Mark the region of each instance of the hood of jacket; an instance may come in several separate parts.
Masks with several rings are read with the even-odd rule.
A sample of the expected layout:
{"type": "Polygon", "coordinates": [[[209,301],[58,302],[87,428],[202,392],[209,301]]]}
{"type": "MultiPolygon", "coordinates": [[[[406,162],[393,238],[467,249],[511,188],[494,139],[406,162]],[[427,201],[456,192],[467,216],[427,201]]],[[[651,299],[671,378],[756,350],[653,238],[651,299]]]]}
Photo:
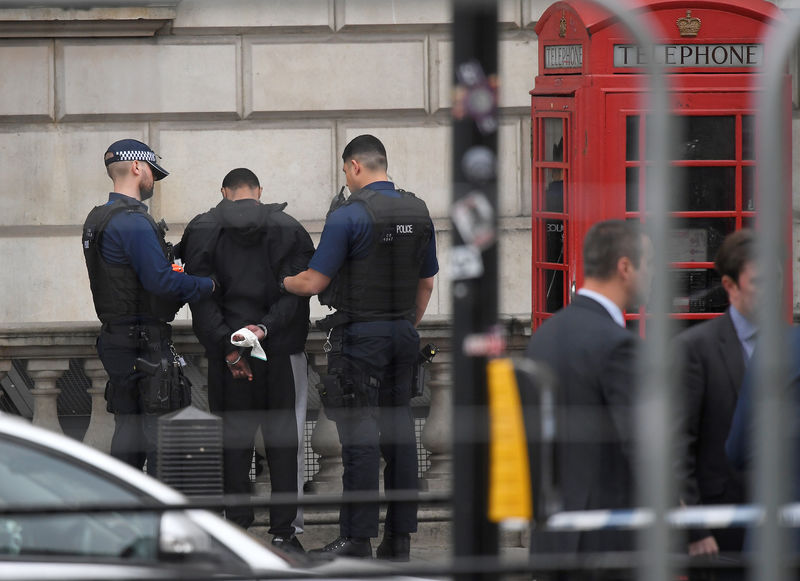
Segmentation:
{"type": "Polygon", "coordinates": [[[270,214],[281,211],[287,206],[287,202],[266,204],[253,199],[236,200],[223,200],[216,206],[216,213],[223,230],[244,245],[253,245],[259,243],[266,230],[270,214]]]}

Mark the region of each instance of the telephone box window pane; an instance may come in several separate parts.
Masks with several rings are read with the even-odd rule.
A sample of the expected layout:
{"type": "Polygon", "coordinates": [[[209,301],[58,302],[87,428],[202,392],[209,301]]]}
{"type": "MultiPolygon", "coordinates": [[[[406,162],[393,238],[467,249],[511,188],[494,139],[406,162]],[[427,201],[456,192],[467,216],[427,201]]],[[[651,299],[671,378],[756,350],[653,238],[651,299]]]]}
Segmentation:
{"type": "Polygon", "coordinates": [[[554,313],[564,306],[563,294],[564,284],[564,272],[560,271],[544,270],[545,294],[545,310],[549,313],[554,313]]]}
{"type": "Polygon", "coordinates": [[[680,142],[682,150],[679,159],[690,160],[736,160],[735,137],[735,116],[686,116],[682,118],[684,134],[680,142]]]}
{"type": "Polygon", "coordinates": [[[673,288],[675,292],[673,299],[673,313],[716,313],[723,312],[728,306],[727,296],[721,284],[720,276],[712,269],[682,269],[670,271],[673,278],[673,288]]]}
{"type": "Polygon", "coordinates": [[[560,220],[545,220],[545,262],[564,264],[564,222],[560,220]]]}
{"type": "Polygon", "coordinates": [[[674,209],[678,211],[735,211],[735,167],[683,167],[676,169],[676,201],[674,209]]]}
{"type": "Polygon", "coordinates": [[[563,177],[563,170],[549,168],[544,170],[545,182],[545,204],[544,211],[551,212],[564,212],[564,197],[563,188],[564,184],[563,177]]]}
{"type": "Polygon", "coordinates": [[[742,220],[742,227],[744,228],[755,229],[755,218],[749,217],[743,217],[742,220]]]}
{"type": "Polygon", "coordinates": [[[755,211],[755,168],[751,166],[744,166],[742,169],[742,209],[745,211],[755,211]]]}
{"type": "Polygon", "coordinates": [[[558,162],[564,161],[563,150],[563,122],[562,118],[544,118],[544,148],[543,152],[545,161],[558,162]]]}
{"type": "Polygon", "coordinates": [[[742,118],[742,159],[747,160],[755,160],[755,136],[754,117],[751,115],[744,115],[742,118]]]}
{"type": "Polygon", "coordinates": [[[674,262],[713,262],[725,236],[735,230],[735,218],[692,218],[674,220],[670,233],[669,261],[674,262]]]}
{"type": "Polygon", "coordinates": [[[635,161],[639,160],[639,148],[640,116],[628,116],[626,119],[626,160],[631,161],[635,161]]]}
{"type": "Polygon", "coordinates": [[[630,167],[626,169],[626,211],[631,212],[635,212],[639,210],[639,177],[640,173],[638,167],[630,167]]]}

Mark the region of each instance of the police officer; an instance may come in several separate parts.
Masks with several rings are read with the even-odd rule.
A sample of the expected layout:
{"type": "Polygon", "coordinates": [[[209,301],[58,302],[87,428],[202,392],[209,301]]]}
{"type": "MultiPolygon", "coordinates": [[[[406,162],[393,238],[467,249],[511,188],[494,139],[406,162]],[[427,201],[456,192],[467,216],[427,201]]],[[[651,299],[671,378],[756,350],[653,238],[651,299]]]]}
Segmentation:
{"type": "MultiPolygon", "coordinates": [[[[382,142],[372,135],[359,135],[346,146],[342,156],[346,183],[352,194],[342,205],[328,213],[318,248],[305,271],[281,281],[287,291],[304,296],[322,293],[319,300],[337,310],[319,324],[328,334],[328,382],[325,391],[344,395],[325,410],[336,423],[342,448],[344,492],[378,491],[380,453],[385,458],[384,490],[418,490],[416,441],[410,403],[414,373],[419,351],[419,337],[415,327],[423,316],[432,292],[434,275],[438,272],[433,225],[425,203],[410,193],[397,189],[387,176],[387,156],[382,142]]],[[[321,549],[325,553],[359,557],[372,557],[371,537],[378,536],[379,506],[375,503],[343,505],[340,510],[340,537],[321,549]]],[[[384,537],[376,552],[379,559],[409,560],[410,533],[417,531],[416,505],[409,503],[390,503],[387,511],[384,537]]]]}
{"type": "MultiPolygon", "coordinates": [[[[238,168],[229,172],[222,181],[222,199],[216,207],[194,218],[187,227],[180,245],[187,272],[195,274],[216,274],[225,290],[224,295],[192,304],[193,327],[208,356],[209,405],[212,412],[222,417],[224,449],[224,486],[226,494],[249,494],[255,432],[260,428],[267,453],[272,492],[297,495],[302,489],[304,470],[302,441],[305,423],[308,381],[304,348],[309,326],[309,299],[279,292],[280,276],[304,271],[314,251],[310,236],[296,220],[283,211],[287,203],[261,203],[262,188],[256,175],[248,168],[238,168]],[[237,331],[246,327],[259,341],[266,357],[231,344],[237,331]]],[[[295,506],[270,506],[270,532],[273,536],[272,544],[290,551],[304,551],[296,535],[303,530],[303,511],[295,506]]],[[[254,521],[254,512],[251,506],[227,506],[225,512],[228,519],[247,529],[254,521]]]]}
{"type": "Polygon", "coordinates": [[[98,354],[109,377],[105,395],[108,409],[115,416],[115,429],[111,444],[111,455],[139,469],[147,462],[147,472],[154,476],[156,472],[156,413],[145,413],[157,407],[146,395],[151,375],[165,371],[167,378],[175,378],[169,368],[179,362],[171,343],[171,321],[182,304],[211,296],[215,286],[211,278],[193,277],[173,269],[171,245],[165,241],[166,223],[156,224],[143,202],[153,196],[154,182],[169,175],[157,162],[156,156],[148,145],[133,139],[123,139],[112,144],[104,154],[106,170],[115,185],[106,204],[95,207],[89,214],[84,225],[82,241],[95,309],[102,324],[97,344],[98,354]]]}

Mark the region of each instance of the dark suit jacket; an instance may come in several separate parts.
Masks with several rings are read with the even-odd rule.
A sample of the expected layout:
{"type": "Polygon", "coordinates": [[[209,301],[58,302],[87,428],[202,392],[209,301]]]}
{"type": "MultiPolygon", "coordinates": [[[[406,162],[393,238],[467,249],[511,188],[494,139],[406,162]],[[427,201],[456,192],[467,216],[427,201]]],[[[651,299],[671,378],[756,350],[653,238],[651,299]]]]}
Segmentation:
{"type": "MultiPolygon", "coordinates": [[[[677,336],[674,343],[676,357],[682,371],[681,376],[676,440],[676,474],[682,487],[682,499],[687,505],[740,503],[744,501],[743,477],[728,462],[725,452],[725,442],[729,432],[745,370],[745,362],[741,344],[736,334],[729,311],[722,316],[699,324],[684,331],[677,336]]],[[[693,531],[689,537],[694,540],[707,536],[710,531],[693,531]]],[[[738,550],[736,546],[721,548],[725,550],[738,550]]]]}
{"type": "MultiPolygon", "coordinates": [[[[755,366],[750,364],[743,381],[726,444],[726,453],[733,467],[743,471],[752,468],[755,463],[755,379],[755,366]]],[[[800,328],[794,327],[787,333],[787,342],[790,346],[789,377],[789,392],[786,397],[787,404],[793,406],[789,411],[788,437],[793,439],[795,459],[792,487],[793,501],[800,501],[800,428],[800,328]]]]}
{"type": "MultiPolygon", "coordinates": [[[[726,444],[726,453],[733,466],[741,470],[753,469],[755,462],[755,392],[755,366],[751,364],[746,372],[739,395],[729,435],[726,444]]],[[[789,463],[791,470],[791,501],[800,502],[800,328],[795,327],[788,332],[787,339],[790,350],[788,393],[785,402],[789,406],[786,444],[794,454],[793,461],[789,463]]],[[[794,528],[788,535],[795,556],[800,554],[800,529],[794,528]]],[[[745,540],[745,549],[754,550],[753,538],[745,540]]],[[[752,531],[748,529],[747,535],[751,535],[752,531]]]]}
{"type": "MultiPolygon", "coordinates": [[[[546,321],[532,336],[526,355],[549,366],[556,378],[557,416],[556,473],[564,510],[582,510],[628,508],[634,506],[633,431],[633,404],[635,384],[635,355],[638,339],[634,334],[616,324],[602,305],[590,298],[578,295],[571,304],[546,321]]],[[[571,533],[557,536],[537,533],[532,540],[532,551],[586,551],[627,550],[633,548],[630,533],[602,531],[597,533],[571,533]]]]}

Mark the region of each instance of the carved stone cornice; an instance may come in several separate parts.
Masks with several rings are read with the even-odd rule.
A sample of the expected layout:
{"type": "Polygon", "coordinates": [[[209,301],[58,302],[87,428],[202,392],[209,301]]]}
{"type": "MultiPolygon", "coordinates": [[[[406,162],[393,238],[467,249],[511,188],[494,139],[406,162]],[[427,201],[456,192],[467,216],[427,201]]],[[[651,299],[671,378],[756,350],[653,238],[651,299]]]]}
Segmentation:
{"type": "Polygon", "coordinates": [[[58,0],[40,0],[34,8],[24,8],[25,2],[5,2],[0,9],[0,38],[136,37],[153,36],[161,30],[169,27],[176,16],[179,0],[109,0],[89,2],[79,1],[62,2],[58,0]]]}

